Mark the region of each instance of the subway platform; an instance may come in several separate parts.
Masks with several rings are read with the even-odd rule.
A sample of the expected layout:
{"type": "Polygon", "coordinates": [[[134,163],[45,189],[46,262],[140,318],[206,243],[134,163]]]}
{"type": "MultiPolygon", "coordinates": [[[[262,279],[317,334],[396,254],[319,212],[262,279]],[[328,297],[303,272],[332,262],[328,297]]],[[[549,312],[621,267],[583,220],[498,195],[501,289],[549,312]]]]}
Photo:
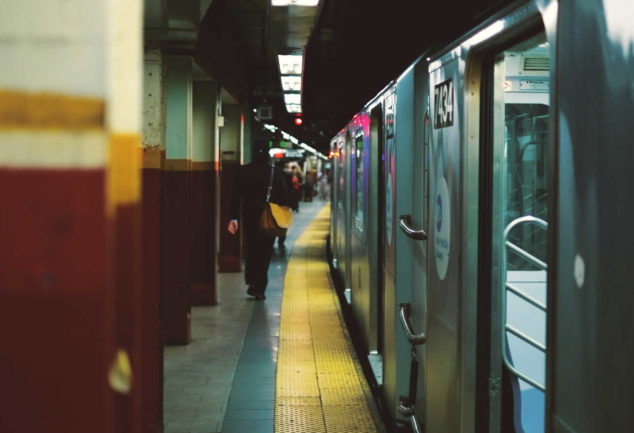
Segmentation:
{"type": "Polygon", "coordinates": [[[338,299],[331,281],[325,255],[329,221],[329,205],[322,201],[302,203],[287,237],[285,250],[276,245],[269,273],[269,284],[264,301],[256,301],[247,295],[242,273],[223,273],[218,276],[219,304],[212,307],[192,307],[192,342],[186,346],[166,346],[164,353],[164,428],[166,433],[253,433],[354,432],[365,433],[385,431],[346,329],[338,299]]]}

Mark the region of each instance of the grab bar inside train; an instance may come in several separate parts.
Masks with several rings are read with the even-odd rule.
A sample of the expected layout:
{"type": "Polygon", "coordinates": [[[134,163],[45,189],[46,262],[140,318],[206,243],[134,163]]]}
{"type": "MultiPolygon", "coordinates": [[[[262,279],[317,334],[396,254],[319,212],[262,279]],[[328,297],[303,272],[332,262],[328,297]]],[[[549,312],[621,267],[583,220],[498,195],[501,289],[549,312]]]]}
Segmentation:
{"type": "Polygon", "coordinates": [[[401,303],[399,308],[400,314],[401,324],[406,334],[409,341],[412,345],[420,345],[425,343],[426,339],[425,333],[416,334],[409,320],[411,312],[410,303],[401,303]]]}
{"type": "MultiPolygon", "coordinates": [[[[547,231],[548,225],[547,221],[531,216],[525,216],[513,220],[506,228],[503,233],[505,245],[518,255],[530,263],[543,270],[547,270],[547,264],[541,260],[519,247],[508,240],[508,236],[511,230],[519,225],[527,223],[534,224],[547,231]]],[[[539,301],[510,283],[506,282],[503,292],[502,299],[502,312],[506,317],[507,305],[507,292],[510,291],[526,302],[534,306],[545,313],[548,307],[539,301]]],[[[545,393],[545,386],[536,380],[517,370],[510,360],[508,344],[504,344],[502,351],[503,361],[508,370],[517,377],[545,393]]],[[[546,354],[546,347],[523,332],[511,325],[504,318],[504,325],[502,329],[503,342],[508,331],[521,340],[546,354]]],[[[506,258],[503,263],[504,270],[503,274],[506,280],[506,258]]]]}
{"type": "Polygon", "coordinates": [[[415,230],[411,228],[411,215],[401,215],[399,218],[399,226],[406,235],[412,239],[417,240],[428,240],[428,235],[424,229],[419,230],[415,230]]]}

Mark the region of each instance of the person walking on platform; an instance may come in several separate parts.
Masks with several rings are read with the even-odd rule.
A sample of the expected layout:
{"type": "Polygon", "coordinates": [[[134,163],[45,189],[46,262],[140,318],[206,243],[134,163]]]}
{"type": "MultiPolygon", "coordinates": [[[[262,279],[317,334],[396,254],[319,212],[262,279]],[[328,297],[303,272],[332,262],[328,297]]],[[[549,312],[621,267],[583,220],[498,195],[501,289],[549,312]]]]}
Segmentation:
{"type": "MultiPolygon", "coordinates": [[[[245,281],[248,286],[247,294],[258,300],[265,300],[265,292],[268,281],[268,270],[271,259],[275,238],[263,233],[259,229],[259,220],[265,208],[267,189],[271,174],[271,167],[269,163],[268,144],[266,140],[255,140],[253,163],[240,167],[230,210],[231,218],[227,228],[231,234],[236,234],[239,228],[238,221],[241,209],[246,243],[245,272],[245,281]]],[[[269,201],[284,206],[289,206],[290,202],[285,175],[278,167],[274,167],[271,197],[269,201]]]]}

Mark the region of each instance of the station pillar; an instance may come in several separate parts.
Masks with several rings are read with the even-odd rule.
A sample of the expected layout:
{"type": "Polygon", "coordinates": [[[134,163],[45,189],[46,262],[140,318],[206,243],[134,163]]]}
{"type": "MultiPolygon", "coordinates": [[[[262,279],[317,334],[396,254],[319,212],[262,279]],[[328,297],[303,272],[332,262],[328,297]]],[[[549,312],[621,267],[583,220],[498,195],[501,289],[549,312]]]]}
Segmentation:
{"type": "Polygon", "coordinates": [[[161,308],[163,316],[163,339],[166,344],[187,344],[191,337],[191,321],[189,287],[190,198],[192,151],[192,58],[184,56],[168,56],[166,63],[167,68],[166,91],[167,102],[166,113],[166,149],[163,179],[161,236],[161,308]]]}
{"type": "Polygon", "coordinates": [[[162,52],[159,47],[149,47],[145,49],[143,79],[143,144],[142,231],[143,284],[144,292],[142,305],[143,311],[143,341],[142,345],[143,363],[140,380],[143,394],[142,417],[143,432],[153,433],[162,432],[163,404],[163,356],[160,320],[161,232],[161,180],[165,157],[165,117],[166,105],[164,104],[165,70],[162,52]]]}
{"type": "Polygon", "coordinates": [[[217,231],[216,214],[216,184],[215,149],[217,141],[216,136],[217,125],[216,120],[219,88],[216,82],[207,79],[194,81],[193,90],[193,146],[191,184],[190,241],[190,293],[192,305],[215,305],[217,301],[216,280],[216,235],[217,231]]]}
{"type": "Polygon", "coordinates": [[[57,432],[141,432],[138,414],[142,399],[137,380],[141,362],[140,303],[142,292],[140,281],[140,139],[142,7],[141,0],[74,2],[71,7],[60,1],[6,0],[0,3],[0,16],[7,17],[0,27],[0,134],[0,236],[3,246],[0,250],[0,366],[2,374],[0,417],[0,431],[57,432]]]}
{"type": "Polygon", "coordinates": [[[220,131],[220,203],[219,232],[220,248],[218,260],[218,272],[240,272],[242,256],[242,229],[239,230],[237,235],[232,235],[226,230],[230,219],[230,209],[235,189],[240,166],[243,161],[242,148],[244,144],[244,119],[239,104],[222,104],[222,111],[224,125],[220,131]]]}

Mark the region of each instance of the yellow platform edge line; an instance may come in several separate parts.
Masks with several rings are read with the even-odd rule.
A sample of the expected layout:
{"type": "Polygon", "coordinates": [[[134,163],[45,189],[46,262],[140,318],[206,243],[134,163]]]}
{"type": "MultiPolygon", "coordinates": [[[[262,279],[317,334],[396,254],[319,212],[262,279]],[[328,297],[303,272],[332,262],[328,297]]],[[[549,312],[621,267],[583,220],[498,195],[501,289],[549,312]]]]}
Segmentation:
{"type": "Polygon", "coordinates": [[[365,433],[382,432],[377,412],[370,409],[373,405],[372,397],[346,328],[338,300],[329,277],[329,268],[325,259],[325,247],[331,207],[327,204],[318,214],[295,243],[287,268],[282,302],[279,337],[280,341],[277,364],[274,433],[335,432],[341,431],[365,433]],[[355,414],[354,418],[350,416],[351,408],[355,414]]]}

